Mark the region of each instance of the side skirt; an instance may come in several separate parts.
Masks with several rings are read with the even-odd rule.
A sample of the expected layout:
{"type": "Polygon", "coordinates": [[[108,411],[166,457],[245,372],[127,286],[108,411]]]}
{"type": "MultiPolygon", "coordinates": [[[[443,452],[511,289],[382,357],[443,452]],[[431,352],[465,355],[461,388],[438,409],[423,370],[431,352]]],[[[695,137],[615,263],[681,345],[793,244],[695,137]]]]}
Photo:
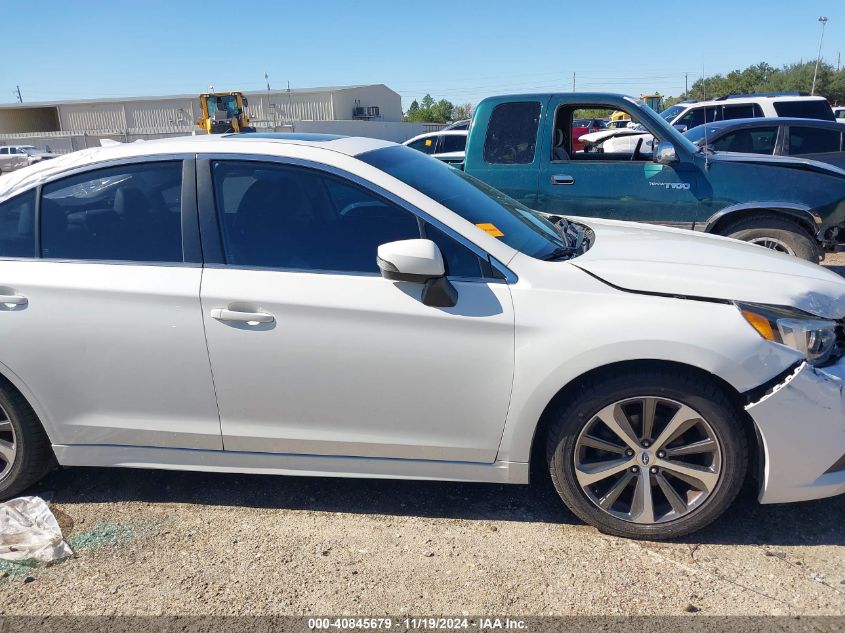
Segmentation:
{"type": "Polygon", "coordinates": [[[59,464],[68,466],[142,468],[153,469],[307,476],[431,480],[525,484],[529,481],[529,463],[499,461],[489,464],[447,461],[262,453],[104,445],[52,445],[59,464]]]}

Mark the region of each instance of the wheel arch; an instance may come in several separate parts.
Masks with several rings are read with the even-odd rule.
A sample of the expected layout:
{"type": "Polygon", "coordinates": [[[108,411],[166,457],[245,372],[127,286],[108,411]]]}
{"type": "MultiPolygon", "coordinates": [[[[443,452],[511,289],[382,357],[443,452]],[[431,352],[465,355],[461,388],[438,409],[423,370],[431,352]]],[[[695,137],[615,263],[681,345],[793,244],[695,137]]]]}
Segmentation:
{"type": "Polygon", "coordinates": [[[24,381],[5,364],[0,363],[0,386],[6,387],[15,391],[21,396],[32,409],[38,419],[39,423],[52,444],[54,443],[54,430],[46,413],[44,408],[40,402],[26,385],[24,381]]]}
{"type": "Polygon", "coordinates": [[[759,201],[733,205],[720,210],[711,216],[705,223],[704,232],[723,235],[723,231],[736,222],[749,218],[762,215],[776,216],[794,221],[807,230],[812,236],[816,237],[822,222],[821,217],[806,205],[801,204],[770,201],[759,201]]]}
{"type": "Polygon", "coordinates": [[[749,461],[749,473],[758,476],[759,466],[762,462],[763,450],[761,441],[752,418],[745,409],[746,398],[729,383],[717,375],[699,367],[682,362],[654,359],[637,359],[620,361],[592,368],[569,381],[556,392],[545,406],[535,427],[531,442],[530,455],[530,469],[531,475],[549,476],[546,467],[545,442],[552,418],[551,413],[580,390],[585,385],[620,372],[657,371],[689,372],[702,380],[710,382],[722,391],[734,406],[740,419],[750,448],[749,461]]]}

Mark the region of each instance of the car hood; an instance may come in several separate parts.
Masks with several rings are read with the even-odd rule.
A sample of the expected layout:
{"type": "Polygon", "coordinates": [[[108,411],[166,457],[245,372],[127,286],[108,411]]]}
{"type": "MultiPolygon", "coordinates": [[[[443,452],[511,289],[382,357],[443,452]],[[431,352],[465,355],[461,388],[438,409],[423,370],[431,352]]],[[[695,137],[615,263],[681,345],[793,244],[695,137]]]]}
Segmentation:
{"type": "Polygon", "coordinates": [[[593,142],[598,142],[610,138],[620,136],[626,136],[645,135],[649,133],[644,130],[634,130],[630,128],[615,128],[617,129],[612,129],[589,133],[580,136],[578,140],[593,142]]]}
{"type": "Polygon", "coordinates": [[[845,178],[845,170],[828,163],[791,156],[781,156],[719,151],[709,154],[707,158],[711,162],[737,162],[772,165],[787,168],[799,169],[818,172],[845,178]]]}
{"type": "Polygon", "coordinates": [[[780,305],[790,305],[824,318],[840,319],[845,317],[845,279],[821,266],[736,240],[691,231],[626,222],[588,218],[571,218],[590,227],[595,233],[593,244],[586,253],[569,261],[575,266],[613,286],[628,291],[695,298],[729,300],[780,305]]]}

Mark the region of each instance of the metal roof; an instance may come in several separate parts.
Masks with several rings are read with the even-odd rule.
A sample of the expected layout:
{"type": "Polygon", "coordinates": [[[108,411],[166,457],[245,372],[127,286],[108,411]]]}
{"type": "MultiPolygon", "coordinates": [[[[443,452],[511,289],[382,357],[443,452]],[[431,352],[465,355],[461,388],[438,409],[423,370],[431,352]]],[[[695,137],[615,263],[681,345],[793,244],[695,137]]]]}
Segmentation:
{"type": "MultiPolygon", "coordinates": [[[[12,109],[46,107],[54,107],[62,105],[94,104],[101,103],[115,103],[153,101],[178,100],[182,99],[195,100],[200,93],[191,94],[143,96],[72,100],[52,100],[52,101],[0,103],[0,109],[12,109]]],[[[339,92],[349,90],[376,87],[382,87],[395,92],[383,84],[362,84],[358,85],[320,87],[310,88],[291,88],[289,92],[294,95],[339,92]]],[[[242,91],[246,97],[267,95],[268,90],[255,90],[251,91],[242,91]]],[[[270,95],[289,94],[287,89],[270,89],[270,95]]]]}

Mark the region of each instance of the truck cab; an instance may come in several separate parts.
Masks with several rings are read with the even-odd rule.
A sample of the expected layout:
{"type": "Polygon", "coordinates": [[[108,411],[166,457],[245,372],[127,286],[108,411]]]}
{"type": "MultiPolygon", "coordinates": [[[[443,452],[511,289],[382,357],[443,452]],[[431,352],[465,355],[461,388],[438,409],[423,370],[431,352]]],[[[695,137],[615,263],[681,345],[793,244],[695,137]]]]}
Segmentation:
{"type": "Polygon", "coordinates": [[[477,106],[467,142],[464,170],[538,211],[558,215],[595,217],[655,223],[731,236],[817,262],[824,247],[834,248],[845,235],[845,171],[813,161],[787,158],[700,150],[639,99],[622,95],[599,93],[505,95],[486,99],[477,106]],[[621,111],[636,124],[642,125],[654,138],[653,147],[639,142],[628,152],[589,152],[581,150],[573,131],[573,121],[613,114],[621,111]]]}

